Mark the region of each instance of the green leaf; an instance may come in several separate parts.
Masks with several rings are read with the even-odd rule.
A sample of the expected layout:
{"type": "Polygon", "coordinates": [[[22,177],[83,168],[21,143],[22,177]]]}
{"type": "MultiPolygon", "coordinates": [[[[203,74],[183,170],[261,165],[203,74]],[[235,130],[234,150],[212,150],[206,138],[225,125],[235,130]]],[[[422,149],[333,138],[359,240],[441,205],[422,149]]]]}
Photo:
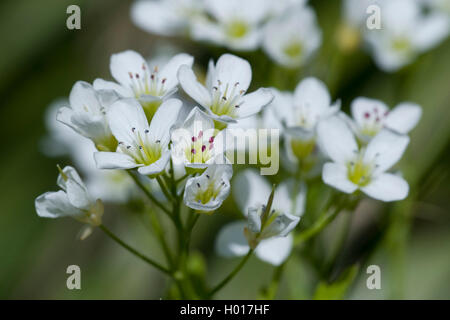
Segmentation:
{"type": "Polygon", "coordinates": [[[325,281],[321,281],[318,285],[314,297],[315,300],[336,300],[343,299],[346,293],[350,286],[353,282],[358,272],[359,266],[357,265],[353,265],[345,270],[342,274],[338,279],[331,283],[325,281]]]}

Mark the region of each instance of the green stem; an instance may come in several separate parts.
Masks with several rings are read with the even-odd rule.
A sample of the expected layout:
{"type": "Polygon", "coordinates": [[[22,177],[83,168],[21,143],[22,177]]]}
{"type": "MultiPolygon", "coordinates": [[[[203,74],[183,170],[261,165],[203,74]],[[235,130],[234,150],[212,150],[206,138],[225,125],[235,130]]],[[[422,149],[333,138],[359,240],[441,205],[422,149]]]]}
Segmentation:
{"type": "Polygon", "coordinates": [[[150,217],[152,226],[155,233],[158,238],[166,258],[169,265],[169,266],[173,267],[173,261],[172,254],[170,250],[168,245],[161,227],[161,224],[155,212],[151,213],[150,212],[150,217]]]}
{"type": "Polygon", "coordinates": [[[281,279],[286,263],[286,260],[284,263],[280,265],[275,268],[273,274],[272,279],[264,295],[265,300],[266,299],[271,300],[275,299],[279,286],[281,279]]]}
{"type": "Polygon", "coordinates": [[[191,174],[186,173],[188,174],[186,174],[180,178],[176,180],[175,179],[175,184],[177,185],[189,176],[191,174]]]}
{"type": "Polygon", "coordinates": [[[128,173],[132,178],[138,186],[152,202],[164,212],[169,215],[170,218],[171,216],[171,214],[169,210],[156,199],[142,183],[139,179],[139,178],[135,176],[132,172],[128,171],[127,170],[128,173]]]}
{"type": "Polygon", "coordinates": [[[239,272],[246,263],[252,254],[254,250],[250,249],[246,256],[242,259],[240,263],[232,270],[230,274],[226,277],[217,285],[209,292],[208,297],[210,298],[227,284],[229,281],[233,279],[235,275],[239,272]]]}
{"type": "Polygon", "coordinates": [[[124,242],[114,234],[106,227],[104,225],[100,225],[99,227],[103,232],[113,240],[131,253],[152,266],[171,277],[173,277],[173,275],[170,270],[169,270],[160,264],[154,261],[148,257],[139,252],[124,242]]]}
{"type": "Polygon", "coordinates": [[[295,234],[294,241],[294,245],[297,246],[307,241],[319,233],[332,222],[342,209],[345,208],[346,201],[342,201],[342,203],[335,208],[331,213],[326,214],[327,210],[323,211],[326,213],[319,217],[319,218],[312,226],[296,235],[295,234]]]}
{"type": "Polygon", "coordinates": [[[168,201],[170,201],[174,200],[172,196],[168,190],[164,182],[159,175],[158,177],[157,175],[156,179],[161,189],[168,201]]]}

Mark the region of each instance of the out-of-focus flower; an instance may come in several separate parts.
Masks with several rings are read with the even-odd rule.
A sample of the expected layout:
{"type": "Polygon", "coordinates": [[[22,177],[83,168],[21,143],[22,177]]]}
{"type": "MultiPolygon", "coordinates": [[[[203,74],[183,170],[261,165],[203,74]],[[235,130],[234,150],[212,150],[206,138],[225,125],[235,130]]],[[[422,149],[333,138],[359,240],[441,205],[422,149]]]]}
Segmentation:
{"type": "Polygon", "coordinates": [[[265,106],[271,102],[273,96],[269,89],[261,88],[254,92],[247,94],[246,93],[251,81],[252,73],[250,65],[246,60],[230,54],[224,54],[218,60],[216,65],[211,61],[209,64],[207,77],[205,86],[199,83],[192,69],[186,65],[179,68],[178,77],[181,86],[186,93],[203,107],[211,118],[222,123],[224,127],[226,123],[234,122],[238,119],[248,117],[257,113],[265,106]]]}
{"type": "Polygon", "coordinates": [[[365,33],[365,38],[371,47],[373,56],[377,65],[383,70],[389,72],[395,71],[410,63],[420,54],[436,46],[448,35],[450,28],[450,20],[445,15],[430,13],[426,15],[422,13],[420,5],[418,1],[404,0],[389,0],[387,1],[380,1],[380,5],[382,14],[382,28],[378,30],[367,30],[365,33]]]}
{"type": "Polygon", "coordinates": [[[330,95],[326,86],[323,82],[315,78],[306,78],[299,83],[296,88],[294,93],[274,91],[275,98],[272,103],[272,107],[276,110],[275,113],[285,128],[287,143],[287,147],[291,158],[304,159],[308,157],[314,150],[316,145],[316,128],[318,123],[322,120],[336,113],[340,107],[340,100],[332,104],[330,95]]]}
{"type": "Polygon", "coordinates": [[[36,198],[35,203],[37,214],[41,217],[49,218],[70,217],[94,227],[100,225],[104,210],[103,205],[100,199],[94,201],[80,177],[73,167],[67,166],[62,170],[60,168],[60,173],[57,180],[57,184],[62,190],[55,192],[47,192],[36,198]]]}
{"type": "Polygon", "coordinates": [[[271,4],[271,8],[269,13],[270,17],[275,17],[279,16],[296,7],[300,7],[305,5],[306,4],[308,0],[279,0],[277,1],[272,1],[271,4]]]}
{"type": "Polygon", "coordinates": [[[318,134],[320,146],[333,162],[326,163],[323,168],[322,177],[325,183],[345,193],[352,193],[359,189],[370,197],[387,202],[401,200],[408,195],[409,187],[404,178],[385,172],[400,160],[409,142],[409,137],[395,133],[387,129],[382,130],[369,142],[367,146],[360,149],[351,130],[341,118],[333,117],[321,122],[318,127],[318,134]]]}
{"type": "MultiPolygon", "coordinates": [[[[94,143],[97,149],[103,151],[114,150],[117,145],[117,141],[113,136],[109,127],[107,119],[108,106],[101,103],[100,96],[88,82],[78,81],[73,87],[69,97],[70,107],[63,107],[59,109],[57,116],[57,120],[65,124],[83,136],[91,139],[94,143]]],[[[107,92],[104,96],[108,96],[107,92]]]]}
{"type": "Polygon", "coordinates": [[[422,110],[420,106],[416,104],[407,102],[401,103],[391,110],[381,101],[363,97],[359,97],[354,100],[351,105],[352,120],[343,114],[344,118],[348,120],[351,128],[353,129],[359,139],[364,143],[369,142],[378,132],[384,128],[387,128],[401,134],[406,134],[416,126],[420,119],[422,112],[422,110]]]}
{"type": "MultiPolygon", "coordinates": [[[[290,254],[293,243],[293,236],[289,233],[295,226],[304,212],[306,189],[304,185],[292,180],[282,183],[276,188],[272,205],[273,212],[271,216],[272,221],[266,221],[262,229],[261,218],[262,208],[259,204],[267,202],[271,192],[270,184],[255,171],[250,168],[236,175],[233,185],[233,194],[239,208],[248,217],[251,226],[249,230],[253,245],[257,245],[255,251],[256,256],[266,262],[279,266],[290,254]]],[[[216,250],[219,255],[226,257],[232,257],[245,255],[250,247],[243,231],[250,226],[246,221],[235,221],[223,227],[216,240],[216,250]]]]}
{"type": "Polygon", "coordinates": [[[223,136],[224,132],[220,132],[214,128],[213,120],[209,117],[196,106],[189,114],[183,124],[173,129],[171,135],[173,146],[172,156],[175,164],[183,163],[187,168],[203,169],[215,163],[219,160],[222,164],[221,156],[224,152],[223,136]]]}
{"type": "Polygon", "coordinates": [[[211,213],[222,205],[222,202],[228,197],[230,190],[230,180],[232,176],[232,166],[228,164],[218,165],[210,165],[200,176],[187,179],[184,196],[184,203],[189,207],[198,211],[206,213],[211,213]]]}
{"type": "Polygon", "coordinates": [[[205,11],[210,15],[192,21],[191,35],[194,39],[212,42],[232,49],[241,51],[254,50],[260,45],[262,33],[262,25],[264,21],[269,15],[271,7],[271,0],[248,0],[244,1],[238,0],[215,0],[213,1],[205,1],[205,11]]]}
{"type": "Polygon", "coordinates": [[[337,43],[340,49],[345,52],[352,52],[360,46],[363,34],[367,29],[366,22],[369,16],[366,10],[372,5],[378,5],[378,0],[344,0],[342,4],[342,23],[338,26],[336,36],[337,43]]]}
{"type": "Polygon", "coordinates": [[[178,83],[177,74],[179,68],[183,65],[192,66],[194,60],[192,56],[182,53],[176,55],[160,68],[156,65],[151,71],[148,64],[140,54],[134,51],[128,50],[123,52],[111,55],[110,70],[112,75],[118,83],[97,79],[94,81],[93,85],[96,90],[103,90],[113,92],[122,98],[135,98],[141,103],[149,122],[162,102],[167,99],[176,92],[178,83]]]}
{"type": "Polygon", "coordinates": [[[204,0],[140,0],[135,2],[134,2],[131,8],[131,18],[136,25],[148,32],[169,36],[189,33],[190,25],[191,21],[196,19],[204,14],[204,0]]]}
{"type": "Polygon", "coordinates": [[[306,6],[295,6],[283,15],[274,19],[266,26],[263,44],[264,51],[275,61],[279,64],[291,68],[302,66],[320,46],[322,37],[321,32],[317,24],[315,12],[310,7],[306,6]]]}
{"type": "Polygon", "coordinates": [[[138,168],[138,172],[144,175],[155,176],[161,173],[165,168],[170,158],[170,150],[167,148],[170,141],[170,129],[175,123],[182,105],[181,101],[177,99],[169,99],[163,102],[156,112],[150,124],[148,122],[142,107],[135,99],[123,99],[116,102],[111,106],[110,111],[109,121],[112,132],[119,142],[116,152],[97,152],[94,155],[98,168],[105,169],[127,169],[138,168]]]}

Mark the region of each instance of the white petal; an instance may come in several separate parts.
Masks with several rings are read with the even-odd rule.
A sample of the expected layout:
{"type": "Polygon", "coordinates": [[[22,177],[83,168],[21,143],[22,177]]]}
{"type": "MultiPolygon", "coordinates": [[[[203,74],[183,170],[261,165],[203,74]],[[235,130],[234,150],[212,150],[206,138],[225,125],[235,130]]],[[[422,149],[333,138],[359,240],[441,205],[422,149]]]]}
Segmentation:
{"type": "Polygon", "coordinates": [[[293,110],[294,102],[294,95],[290,92],[282,92],[276,89],[272,88],[272,93],[274,96],[274,98],[270,104],[265,110],[269,109],[273,112],[274,116],[278,119],[280,123],[284,123],[287,126],[292,126],[295,122],[293,110]]]}
{"type": "Polygon", "coordinates": [[[152,135],[161,141],[161,145],[165,146],[168,144],[170,137],[170,130],[175,123],[177,119],[182,106],[182,102],[177,99],[169,99],[164,101],[157,110],[151,122],[150,127],[150,131],[152,135]]]}
{"type": "Polygon", "coordinates": [[[364,163],[372,163],[376,164],[376,168],[374,170],[374,174],[383,172],[389,169],[400,160],[409,142],[409,136],[397,134],[389,130],[383,129],[369,142],[364,157],[364,163]]]}
{"type": "Polygon", "coordinates": [[[435,46],[445,39],[449,35],[450,29],[450,20],[448,15],[437,13],[435,14],[430,14],[422,20],[418,26],[416,31],[413,35],[413,40],[414,44],[418,47],[420,51],[425,51],[435,46]]]}
{"type": "Polygon", "coordinates": [[[138,168],[138,172],[143,175],[150,175],[148,176],[156,175],[162,172],[166,167],[170,158],[170,151],[169,153],[168,151],[163,153],[159,159],[150,165],[146,166],[142,166],[138,168]]]}
{"type": "Polygon", "coordinates": [[[88,193],[87,189],[84,185],[79,183],[72,179],[67,180],[67,188],[66,190],[67,196],[70,202],[74,207],[85,210],[89,210],[89,209],[93,203],[92,199],[88,193]]]}
{"type": "MultiPolygon", "coordinates": [[[[183,16],[174,9],[182,9],[180,8],[175,8],[171,1],[135,1],[131,8],[131,17],[134,23],[141,28],[149,32],[165,35],[174,35],[180,32],[181,29],[186,25],[187,19],[183,18],[183,16]]],[[[177,5],[176,1],[174,4],[177,5]]]]}
{"type": "Polygon", "coordinates": [[[352,193],[358,189],[358,187],[348,179],[348,173],[347,169],[344,165],[333,163],[326,163],[323,168],[322,174],[322,178],[325,183],[343,192],[348,193],[352,193]]]}
{"type": "MultiPolygon", "coordinates": [[[[62,170],[64,174],[69,179],[71,179],[77,182],[78,184],[83,185],[83,183],[78,173],[74,168],[70,166],[67,166],[62,169],[62,170]]],[[[67,186],[66,181],[62,176],[63,175],[59,174],[57,180],[57,185],[63,189],[63,190],[67,190],[67,186]]]]}
{"type": "Polygon", "coordinates": [[[259,174],[257,170],[251,169],[247,169],[235,175],[232,183],[233,187],[232,192],[237,205],[241,212],[247,216],[249,207],[254,206],[258,204],[262,204],[266,203],[268,199],[271,192],[271,188],[269,183],[259,174]]]}
{"type": "Polygon", "coordinates": [[[262,226],[261,216],[263,212],[263,208],[262,205],[260,205],[253,207],[253,206],[248,208],[247,225],[248,230],[253,234],[257,234],[261,232],[262,226]]]}
{"type": "Polygon", "coordinates": [[[139,132],[144,132],[148,127],[148,123],[142,106],[134,99],[128,98],[130,99],[123,99],[116,102],[111,105],[108,115],[109,124],[112,132],[118,141],[126,143],[130,145],[134,145],[134,135],[131,128],[135,128],[139,132]]]}
{"type": "Polygon", "coordinates": [[[327,109],[330,105],[331,101],[330,95],[326,86],[323,82],[318,79],[310,77],[305,79],[298,84],[295,90],[294,94],[295,104],[313,109],[315,113],[320,114],[323,112],[327,111],[327,109]]]}
{"type": "Polygon", "coordinates": [[[273,209],[283,212],[291,213],[292,215],[299,216],[303,215],[306,203],[306,185],[294,179],[289,179],[289,180],[282,182],[276,189],[273,202],[273,209]]]}
{"type": "Polygon", "coordinates": [[[226,43],[226,37],[223,29],[218,23],[214,23],[207,19],[197,19],[192,22],[191,28],[191,35],[194,40],[207,41],[215,44],[222,45],[226,43]]]}
{"type": "Polygon", "coordinates": [[[193,71],[190,67],[184,65],[179,68],[178,73],[178,78],[180,85],[187,94],[199,104],[204,107],[209,107],[211,104],[211,97],[208,91],[203,85],[198,82],[196,77],[193,71]]]}
{"type": "Polygon", "coordinates": [[[35,203],[37,214],[41,217],[51,218],[55,218],[69,216],[76,216],[84,214],[80,209],[76,208],[70,203],[66,193],[61,190],[57,192],[48,192],[43,194],[36,198],[35,203]]]}
{"type": "Polygon", "coordinates": [[[345,164],[356,155],[355,154],[358,150],[358,146],[351,130],[345,122],[345,121],[336,116],[320,121],[317,130],[318,134],[319,144],[325,154],[335,162],[345,164]]]}
{"type": "Polygon", "coordinates": [[[402,178],[396,175],[385,173],[378,176],[366,186],[360,189],[365,193],[371,197],[385,202],[402,200],[406,198],[409,191],[409,187],[407,182],[402,178]]]}
{"type": "Polygon", "coordinates": [[[377,114],[384,116],[385,113],[389,111],[389,109],[386,104],[379,100],[362,97],[359,97],[352,101],[351,106],[351,110],[352,116],[358,125],[358,126],[362,127],[365,123],[367,121],[366,114],[369,114],[370,116],[374,116],[374,110],[377,110],[377,114]]]}
{"type": "Polygon", "coordinates": [[[410,131],[416,126],[420,119],[422,114],[422,110],[420,106],[416,104],[410,103],[402,103],[389,112],[385,122],[385,126],[399,133],[406,134],[410,131]]]}
{"type": "Polygon", "coordinates": [[[242,102],[239,108],[238,114],[240,118],[244,118],[258,113],[261,109],[267,105],[272,101],[274,97],[270,90],[265,88],[261,88],[256,91],[249,94],[244,95],[242,98],[242,102]]]}
{"type": "Polygon", "coordinates": [[[178,80],[177,75],[179,69],[183,64],[191,68],[195,59],[190,55],[185,53],[181,53],[174,56],[160,71],[159,75],[161,79],[166,79],[164,88],[168,91],[172,89],[178,84],[178,80]]]}
{"type": "MultiPolygon", "coordinates": [[[[296,226],[300,220],[300,216],[295,216],[287,212],[283,212],[276,217],[268,226],[266,226],[260,236],[264,238],[277,237],[284,237],[288,235],[296,226]]],[[[250,212],[249,215],[250,217],[250,212]]]]}
{"type": "Polygon", "coordinates": [[[94,152],[94,158],[98,169],[129,169],[134,168],[138,166],[134,160],[134,159],[127,155],[122,153],[114,152],[94,152]]]}
{"type": "Polygon", "coordinates": [[[293,244],[293,238],[290,233],[287,237],[281,237],[262,240],[257,247],[255,251],[256,256],[260,259],[275,266],[282,264],[289,256],[292,250],[293,244]]]}
{"type": "Polygon", "coordinates": [[[244,235],[244,229],[246,226],[246,221],[236,221],[226,225],[220,230],[215,242],[215,249],[217,254],[221,256],[229,258],[239,256],[243,256],[249,251],[249,247],[246,239],[244,235]]]}
{"type": "Polygon", "coordinates": [[[241,58],[234,55],[228,54],[223,54],[218,60],[216,64],[215,71],[215,75],[213,78],[213,85],[219,81],[220,81],[224,84],[235,85],[233,84],[239,83],[239,88],[242,90],[247,90],[250,84],[252,76],[251,66],[247,60],[241,58]]]}
{"type": "Polygon", "coordinates": [[[134,97],[134,95],[132,91],[129,87],[122,86],[116,83],[111,81],[108,81],[98,78],[94,80],[93,85],[94,89],[98,91],[99,90],[110,90],[114,91],[123,97],[134,97]]]}
{"type": "Polygon", "coordinates": [[[130,77],[130,72],[134,77],[137,73],[141,79],[145,79],[144,78],[145,73],[143,69],[144,65],[148,72],[148,66],[144,58],[140,54],[132,50],[128,50],[123,52],[118,53],[111,56],[110,65],[110,71],[112,75],[116,80],[116,81],[125,86],[130,86],[132,80],[130,77]]]}
{"type": "Polygon", "coordinates": [[[205,82],[207,90],[211,90],[213,85],[212,86],[213,77],[215,73],[215,65],[213,59],[210,59],[208,65],[207,73],[205,82]]]}
{"type": "Polygon", "coordinates": [[[100,103],[99,103],[97,94],[94,89],[89,83],[82,81],[77,81],[70,92],[69,101],[72,109],[77,112],[85,112],[86,108],[93,111],[94,113],[98,113],[100,111],[101,107],[100,103]]]}

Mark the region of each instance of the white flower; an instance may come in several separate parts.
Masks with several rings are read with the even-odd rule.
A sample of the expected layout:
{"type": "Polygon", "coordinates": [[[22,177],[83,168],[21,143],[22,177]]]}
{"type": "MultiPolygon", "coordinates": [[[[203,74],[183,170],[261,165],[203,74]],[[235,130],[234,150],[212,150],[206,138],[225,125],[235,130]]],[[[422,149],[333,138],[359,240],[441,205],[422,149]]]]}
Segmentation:
{"type": "Polygon", "coordinates": [[[213,20],[206,17],[192,21],[191,37],[195,39],[209,41],[229,48],[235,50],[245,51],[257,49],[260,43],[262,34],[262,24],[265,18],[269,15],[271,7],[271,0],[215,0],[213,1],[205,1],[205,7],[206,11],[213,20]]]}
{"type": "Polygon", "coordinates": [[[171,135],[173,146],[172,158],[175,164],[183,164],[189,168],[202,169],[219,161],[223,164],[221,156],[224,152],[223,143],[223,131],[220,132],[214,128],[213,120],[209,117],[196,106],[189,114],[181,126],[174,128],[171,135]]]}
{"type": "Polygon", "coordinates": [[[161,67],[155,66],[151,69],[143,57],[135,51],[128,50],[123,52],[111,55],[110,71],[117,83],[100,79],[96,79],[93,85],[96,90],[106,90],[114,92],[121,98],[136,98],[141,104],[149,121],[150,121],[161,103],[177,91],[178,80],[177,75],[178,69],[183,65],[192,66],[193,62],[193,57],[185,53],[177,54],[167,62],[167,64],[161,67]]]}
{"type": "Polygon", "coordinates": [[[46,111],[46,124],[49,134],[43,141],[42,150],[45,154],[52,157],[68,155],[85,178],[84,182],[93,197],[100,198],[104,201],[111,202],[126,202],[135,189],[135,184],[129,176],[121,171],[111,170],[106,171],[97,169],[93,156],[93,154],[97,151],[92,141],[78,134],[70,128],[62,123],[56,120],[57,110],[63,105],[67,105],[66,99],[62,99],[51,104],[46,111]]]}
{"type": "Polygon", "coordinates": [[[250,65],[246,60],[230,54],[224,54],[219,59],[216,65],[211,61],[209,64],[206,82],[206,86],[200,84],[191,68],[183,66],[179,69],[178,78],[181,86],[187,94],[202,106],[211,117],[215,120],[226,123],[234,122],[238,119],[248,117],[257,113],[266,105],[270,103],[273,97],[269,89],[261,88],[249,94],[245,94],[251,82],[252,73],[250,65]]]}
{"type": "Polygon", "coordinates": [[[109,121],[111,129],[114,135],[119,142],[116,152],[98,152],[94,154],[95,160],[99,169],[127,169],[138,168],[138,172],[144,175],[154,176],[160,174],[165,168],[170,158],[170,150],[167,148],[170,140],[170,130],[176,120],[182,104],[180,100],[176,99],[169,99],[163,102],[156,112],[149,126],[142,107],[135,99],[124,99],[116,102],[110,107],[110,116],[109,121]]]}
{"type": "Polygon", "coordinates": [[[279,17],[268,23],[265,32],[263,46],[266,53],[275,61],[279,64],[290,68],[294,68],[304,65],[316,50],[320,47],[322,39],[321,32],[317,24],[315,13],[311,8],[307,7],[298,6],[289,10],[286,14],[279,17]]]}
{"type": "Polygon", "coordinates": [[[368,7],[372,5],[379,5],[380,0],[344,0],[342,6],[342,14],[345,21],[344,21],[347,26],[357,29],[362,31],[362,28],[366,28],[366,22],[369,15],[367,12],[368,7]]]}
{"type": "Polygon", "coordinates": [[[36,198],[35,203],[37,214],[41,217],[50,218],[71,217],[81,222],[94,226],[100,226],[103,213],[103,205],[101,200],[94,201],[88,192],[86,187],[77,172],[73,167],[68,166],[61,170],[57,180],[57,184],[62,190],[55,192],[47,192],[36,198]]]}
{"type": "Polygon", "coordinates": [[[107,119],[107,106],[103,105],[100,100],[100,96],[88,82],[77,81],[72,89],[69,98],[70,107],[63,107],[59,109],[57,116],[57,120],[65,124],[70,127],[78,133],[92,140],[98,150],[105,151],[110,150],[114,150],[118,143],[114,138],[109,127],[107,119]]]}
{"type": "Polygon", "coordinates": [[[360,149],[351,130],[342,118],[334,117],[321,122],[318,127],[318,134],[320,146],[333,162],[326,163],[323,168],[322,177],[325,183],[345,193],[352,193],[359,189],[371,197],[383,201],[395,201],[404,199],[408,194],[409,188],[407,183],[402,177],[385,172],[400,160],[409,142],[409,137],[405,135],[399,135],[387,129],[382,130],[369,142],[367,146],[360,149]]]}
{"type": "Polygon", "coordinates": [[[305,5],[308,0],[279,0],[277,1],[273,1],[272,0],[270,13],[269,13],[271,17],[276,17],[285,13],[289,10],[291,10],[296,7],[300,7],[305,5]]]}
{"type": "Polygon", "coordinates": [[[131,8],[131,17],[133,22],[139,27],[149,32],[168,36],[186,33],[189,31],[189,27],[191,20],[195,19],[199,16],[203,14],[204,8],[204,0],[140,0],[134,2],[131,8]]]}
{"type": "Polygon", "coordinates": [[[343,116],[348,120],[351,127],[355,132],[360,140],[366,143],[382,129],[387,128],[401,134],[406,134],[416,126],[420,119],[422,113],[422,109],[419,105],[407,102],[401,103],[391,110],[381,101],[363,97],[359,97],[354,100],[351,105],[351,111],[353,119],[343,116]]]}
{"type": "Polygon", "coordinates": [[[330,95],[326,86],[323,82],[315,78],[306,78],[299,83],[296,88],[294,94],[287,92],[280,92],[274,88],[273,91],[275,97],[270,107],[274,109],[274,113],[285,128],[286,138],[286,145],[289,160],[295,162],[299,159],[304,159],[310,156],[315,149],[316,143],[316,129],[318,122],[336,113],[340,107],[340,100],[332,104],[330,95]]]}
{"type": "MultiPolygon", "coordinates": [[[[297,181],[289,180],[276,187],[272,207],[275,211],[274,221],[265,225],[263,232],[261,232],[263,239],[259,238],[255,251],[256,256],[262,260],[275,265],[280,265],[289,255],[291,251],[293,243],[293,236],[288,232],[295,227],[304,211],[306,192],[304,184],[296,185],[297,181]]],[[[252,222],[251,229],[257,231],[260,225],[258,210],[251,209],[261,203],[266,203],[271,193],[271,188],[268,182],[259,175],[256,170],[248,169],[238,174],[237,174],[233,182],[233,194],[239,208],[246,216],[249,213],[249,220],[252,222]]],[[[247,221],[235,221],[223,227],[218,236],[215,245],[217,253],[222,256],[227,257],[243,256],[247,253],[250,247],[244,234],[244,230],[249,227],[247,221]]]]}
{"type": "Polygon", "coordinates": [[[432,14],[424,15],[417,1],[405,0],[390,0],[381,2],[382,22],[382,29],[378,30],[366,30],[365,37],[373,50],[373,54],[376,64],[383,70],[389,72],[395,71],[406,65],[410,64],[419,54],[428,50],[440,43],[449,34],[450,22],[448,18],[441,14],[432,14]]]}
{"type": "Polygon", "coordinates": [[[188,179],[185,189],[184,198],[184,203],[191,208],[203,212],[210,213],[219,208],[224,200],[228,197],[230,190],[230,181],[232,174],[232,166],[228,164],[220,165],[211,165],[204,171],[202,175],[188,179]]]}

